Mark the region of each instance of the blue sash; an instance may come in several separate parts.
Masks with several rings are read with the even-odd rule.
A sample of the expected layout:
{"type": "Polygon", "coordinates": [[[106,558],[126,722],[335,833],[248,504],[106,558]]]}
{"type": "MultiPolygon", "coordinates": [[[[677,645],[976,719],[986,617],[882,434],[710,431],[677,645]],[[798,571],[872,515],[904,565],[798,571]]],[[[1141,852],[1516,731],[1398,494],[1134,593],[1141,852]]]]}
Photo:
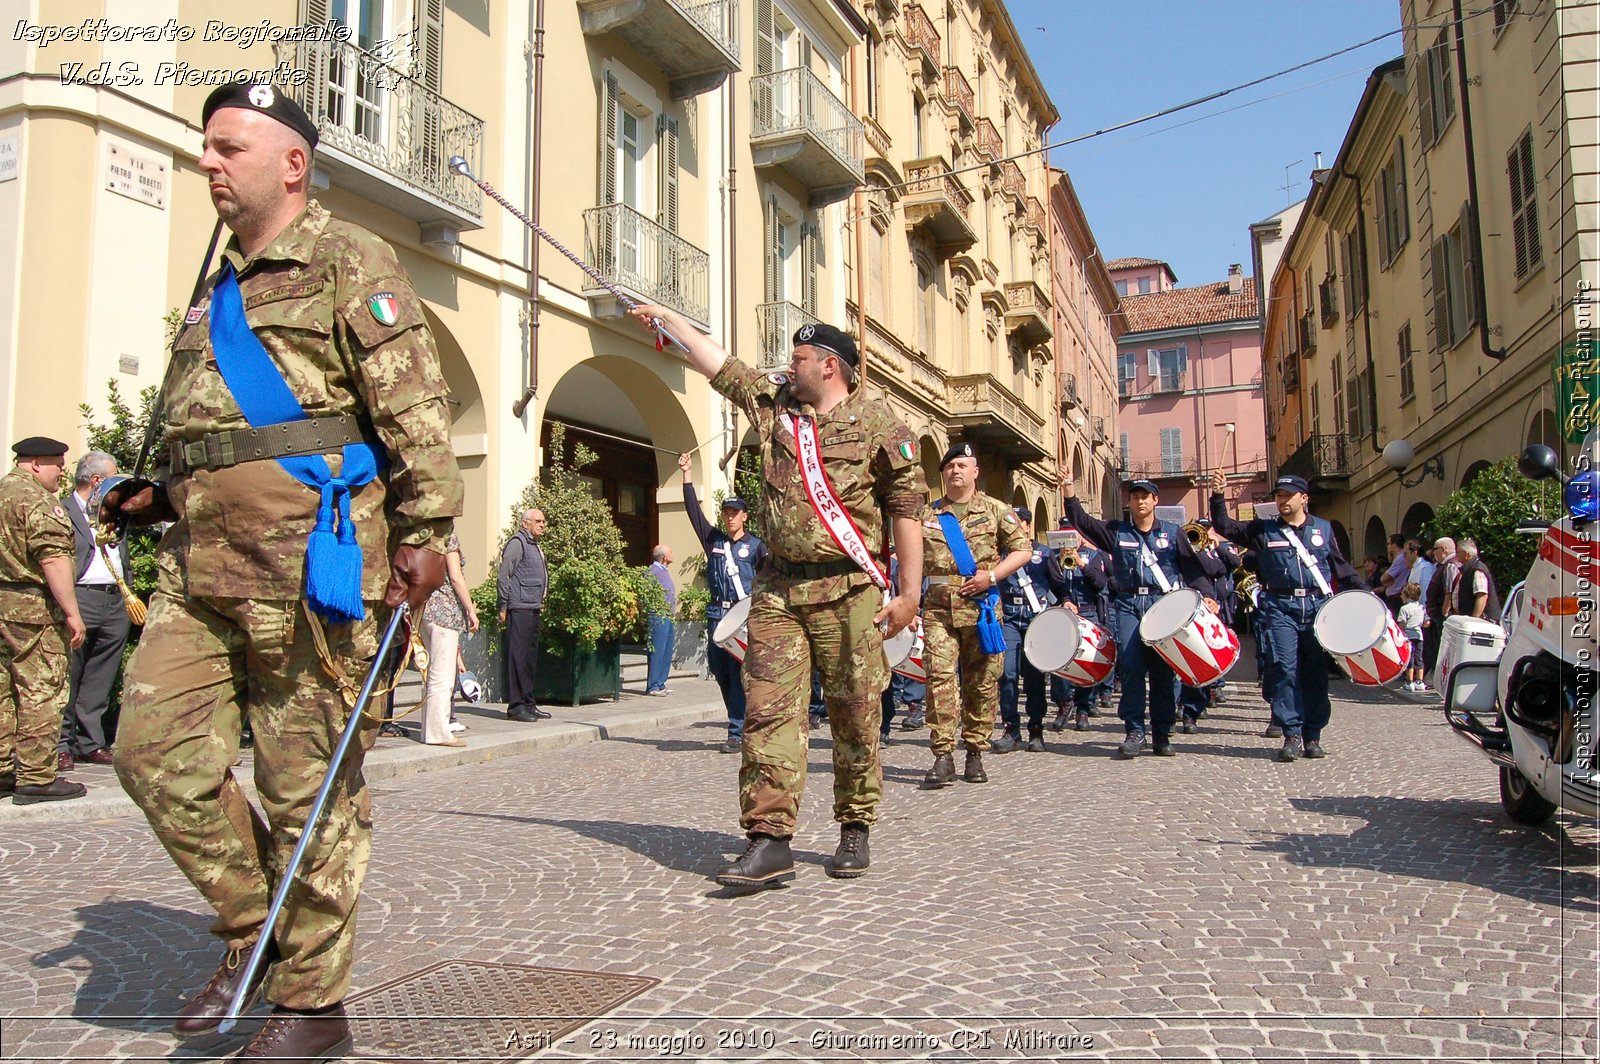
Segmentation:
{"type": "MultiPolygon", "coordinates": [[[[1003,626],[996,616],[995,607],[998,602],[998,589],[991,587],[983,599],[978,601],[979,613],[978,632],[982,649],[989,654],[1001,654],[1006,650],[1003,626]]],[[[955,515],[947,511],[938,515],[947,543],[960,575],[967,578],[974,576],[977,570],[975,559],[966,540],[964,533],[955,515]]]]}
{"type": "MultiPolygon", "coordinates": [[[[277,458],[281,467],[295,479],[321,493],[317,522],[307,544],[306,595],[310,607],[334,624],[364,619],[361,584],[364,561],[350,513],[350,492],[376,478],[379,462],[377,451],[365,442],[344,444],[341,476],[335,477],[321,454],[277,458]]],[[[282,375],[247,321],[233,265],[225,261],[210,302],[210,339],[223,380],[252,428],[303,420],[307,417],[282,375]]]]}

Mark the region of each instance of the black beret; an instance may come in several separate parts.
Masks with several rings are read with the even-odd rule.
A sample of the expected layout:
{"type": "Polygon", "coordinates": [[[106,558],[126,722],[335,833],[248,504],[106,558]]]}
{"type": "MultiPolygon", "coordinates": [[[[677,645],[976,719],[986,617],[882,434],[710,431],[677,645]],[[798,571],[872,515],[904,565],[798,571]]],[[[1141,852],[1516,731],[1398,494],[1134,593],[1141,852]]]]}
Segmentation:
{"type": "Polygon", "coordinates": [[[1129,480],[1125,486],[1128,492],[1144,491],[1159,496],[1159,489],[1155,482],[1148,479],[1140,479],[1129,480]]]}
{"type": "Polygon", "coordinates": [[[207,124],[216,111],[225,108],[241,108],[263,113],[287,126],[303,137],[314,151],[319,139],[317,128],[305,111],[292,99],[274,86],[241,81],[220,86],[209,95],[202,109],[202,125],[207,124]]]}
{"type": "Polygon", "coordinates": [[[940,461],[939,467],[941,471],[951,462],[959,458],[976,458],[975,452],[970,444],[965,442],[959,442],[951,445],[940,461]]]}
{"type": "Polygon", "coordinates": [[[36,436],[23,439],[15,443],[12,448],[17,458],[62,456],[70,449],[67,444],[48,437],[36,436]]]}
{"type": "Polygon", "coordinates": [[[830,325],[819,323],[804,325],[793,334],[793,346],[811,345],[826,350],[836,355],[846,362],[854,369],[859,369],[859,357],[856,343],[850,335],[830,325]]]}
{"type": "Polygon", "coordinates": [[[1274,484],[1274,491],[1286,491],[1292,493],[1300,493],[1309,494],[1309,485],[1305,479],[1296,475],[1285,475],[1279,477],[1274,484]]]}

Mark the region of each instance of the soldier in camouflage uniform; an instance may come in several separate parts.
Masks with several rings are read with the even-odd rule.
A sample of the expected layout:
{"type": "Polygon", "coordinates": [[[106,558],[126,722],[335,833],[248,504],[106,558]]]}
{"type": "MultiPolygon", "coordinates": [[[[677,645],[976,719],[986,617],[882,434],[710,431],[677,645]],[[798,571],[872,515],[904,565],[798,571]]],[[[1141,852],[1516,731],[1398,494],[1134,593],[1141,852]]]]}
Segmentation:
{"type": "Polygon", "coordinates": [[[963,778],[970,783],[988,782],[981,755],[990,747],[1004,655],[984,652],[978,635],[979,603],[1004,579],[1030,561],[1032,540],[1011,508],[977,489],[979,467],[971,444],[956,443],[941,459],[944,496],[933,504],[931,515],[922,522],[929,584],[923,608],[924,660],[928,675],[926,705],[934,763],[924,778],[924,787],[943,788],[955,780],[953,753],[958,723],[966,753],[963,778]],[[939,516],[946,512],[956,517],[978,569],[970,577],[960,576],[939,516]]]}
{"type": "MultiPolygon", "coordinates": [[[[179,1013],[174,1032],[186,1038],[215,1030],[244,971],[240,962],[260,935],[277,875],[291,854],[377,646],[381,609],[407,602],[417,611],[445,576],[444,551],[462,504],[462,485],[450,442],[445,385],[422,305],[390,246],[363,229],[335,219],[306,194],[316,131],[301,109],[267,85],[219,88],[206,102],[203,157],[216,210],[233,232],[223,264],[181,326],[162,396],[158,483],[119,503],[124,513],[175,520],[159,545],[159,582],[126,687],[115,763],[119,777],[178,866],[218,912],[213,929],[228,949],[216,975],[179,1013]],[[351,491],[350,506],[363,559],[359,585],[365,618],[326,626],[329,662],[318,652],[304,593],[307,543],[322,499],[272,459],[271,440],[300,440],[287,454],[320,454],[338,471],[351,428],[387,458],[377,478],[351,491]],[[225,332],[227,268],[235,272],[246,321],[309,419],[254,432],[219,370],[213,340],[225,332]],[[253,728],[256,782],[266,821],[257,816],[231,772],[245,718],[253,728]]],[[[342,1002],[349,986],[357,902],[370,851],[371,812],[360,766],[379,723],[372,718],[340,771],[326,814],[276,928],[264,990],[276,1010],[238,1060],[334,1060],[352,1048],[342,1002]]]]}
{"type": "Polygon", "coordinates": [[[819,455],[828,483],[869,550],[882,543],[882,512],[889,514],[898,546],[902,587],[919,588],[923,550],[916,520],[925,505],[924,484],[911,431],[853,386],[859,365],[856,345],[847,334],[827,325],[805,326],[795,334],[790,373],[761,374],[730,355],[674,312],[655,305],[633,311],[642,323],[656,317],[689,345],[689,361],[748,415],[761,437],[763,490],[767,506],[769,562],[756,577],[748,622],[749,644],[744,665],[747,709],[740,775],[741,824],[751,840],[743,855],[716,878],[733,889],[760,889],[795,877],[790,847],[806,772],[808,678],[819,669],[833,741],[835,819],[841,824],[841,839],[828,873],[838,878],[858,877],[869,867],[867,837],[882,791],[879,757],[880,695],[889,678],[879,623],[887,620],[891,636],[909,624],[918,609],[915,593],[890,599],[836,541],[810,501],[797,457],[797,419],[814,418],[819,455]]]}
{"type": "Polygon", "coordinates": [[[57,776],[56,740],[68,695],[68,649],[81,646],[87,633],[76,603],[74,537],[69,519],[55,493],[62,477],[67,444],[43,437],[31,437],[15,444],[16,466],[0,480],[0,795],[11,794],[14,805],[81,798],[86,792],[84,785],[57,776]]]}

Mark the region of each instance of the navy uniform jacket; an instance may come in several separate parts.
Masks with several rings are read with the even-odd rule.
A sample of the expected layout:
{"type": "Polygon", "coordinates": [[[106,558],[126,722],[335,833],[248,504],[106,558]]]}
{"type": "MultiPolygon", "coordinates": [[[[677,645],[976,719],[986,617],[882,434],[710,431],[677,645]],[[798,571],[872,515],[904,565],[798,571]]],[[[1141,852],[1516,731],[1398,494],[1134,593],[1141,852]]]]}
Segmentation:
{"type": "Polygon", "coordinates": [[[1160,582],[1143,562],[1141,546],[1148,546],[1157,564],[1173,588],[1188,586],[1204,594],[1209,593],[1209,584],[1191,544],[1178,525],[1169,521],[1157,520],[1148,533],[1141,533],[1130,521],[1118,520],[1106,522],[1090,516],[1075,495],[1066,499],[1066,515],[1082,537],[1109,554],[1110,588],[1113,598],[1135,595],[1139,588],[1149,588],[1152,593],[1160,595],[1160,582]]]}
{"type": "Polygon", "coordinates": [[[762,540],[748,532],[736,542],[719,528],[709,523],[702,513],[693,484],[684,484],[685,508],[696,534],[703,546],[707,559],[707,577],[710,599],[706,611],[708,622],[720,619],[735,602],[751,593],[756,572],[765,562],[769,552],[762,540]],[[728,561],[731,557],[738,574],[737,588],[729,571],[728,561]]]}
{"type": "Polygon", "coordinates": [[[1061,565],[1061,551],[1051,552],[1050,569],[1052,588],[1060,599],[1074,604],[1082,616],[1098,621],[1103,619],[1102,600],[1109,590],[1110,574],[1106,553],[1083,542],[1078,549],[1081,565],[1071,571],[1061,565]]]}
{"type": "Polygon", "coordinates": [[[1033,544],[1030,560],[1018,571],[1002,579],[999,586],[1004,622],[1025,625],[1035,616],[1022,582],[1022,577],[1025,573],[1041,610],[1054,605],[1058,599],[1052,592],[1053,582],[1049,571],[1050,551],[1039,544],[1033,544]]]}
{"type": "Polygon", "coordinates": [[[1279,516],[1240,522],[1227,515],[1225,497],[1218,492],[1211,495],[1212,523],[1219,534],[1236,543],[1255,550],[1258,560],[1258,577],[1264,591],[1281,593],[1303,590],[1320,595],[1320,589],[1314,576],[1308,571],[1288,537],[1293,531],[1332,590],[1369,589],[1367,583],[1342,555],[1335,540],[1331,524],[1327,520],[1307,514],[1303,525],[1294,530],[1279,516]]]}

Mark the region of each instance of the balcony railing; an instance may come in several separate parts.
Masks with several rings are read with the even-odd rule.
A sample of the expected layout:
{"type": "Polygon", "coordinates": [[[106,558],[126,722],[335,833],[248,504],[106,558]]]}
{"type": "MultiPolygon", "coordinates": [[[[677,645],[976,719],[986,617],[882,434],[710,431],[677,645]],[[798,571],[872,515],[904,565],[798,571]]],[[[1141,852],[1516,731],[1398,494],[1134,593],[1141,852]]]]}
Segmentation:
{"type": "Polygon", "coordinates": [[[953,423],[961,426],[968,437],[987,437],[993,439],[1000,449],[1010,451],[1024,460],[1039,460],[1052,453],[1044,443],[1043,420],[1025,405],[991,375],[977,374],[948,378],[948,405],[953,423]]]}
{"type": "Polygon", "coordinates": [[[1013,161],[1008,160],[1000,163],[1001,177],[1001,187],[1004,192],[1013,196],[1018,204],[1019,209],[1023,207],[1026,199],[1026,185],[1025,178],[1019,166],[1013,161]]]}
{"type": "Polygon", "coordinates": [[[1283,385],[1286,392],[1297,392],[1300,386],[1300,359],[1295,357],[1286,357],[1281,364],[1283,385]]]}
{"type": "Polygon", "coordinates": [[[578,0],[581,29],[587,35],[613,34],[635,47],[669,77],[672,96],[677,100],[719,88],[730,73],[740,69],[739,22],[739,0],[631,0],[622,4],[614,0],[578,0]]]}
{"type": "Polygon", "coordinates": [[[977,244],[978,237],[970,219],[970,208],[974,198],[942,157],[930,157],[909,162],[905,166],[906,183],[902,199],[908,231],[925,225],[941,254],[955,255],[977,244]]]}
{"type": "Polygon", "coordinates": [[[911,45],[922,53],[922,61],[926,70],[931,73],[937,70],[941,47],[941,38],[936,26],[919,3],[906,3],[905,8],[906,39],[911,45]]]}
{"type": "Polygon", "coordinates": [[[427,225],[435,222],[458,229],[482,227],[482,194],[480,189],[449,169],[450,157],[461,155],[477,173],[481,163],[485,122],[423,85],[417,78],[346,42],[302,40],[275,45],[276,57],[311,76],[285,90],[307,113],[320,133],[318,165],[328,164],[336,183],[427,225]]]}
{"type": "Polygon", "coordinates": [[[864,181],[865,139],[862,121],[809,69],[793,68],[751,78],[753,121],[751,140],[757,166],[780,166],[811,190],[811,207],[821,207],[844,198],[864,181]]]}
{"type": "Polygon", "coordinates": [[[1315,351],[1317,347],[1317,338],[1318,332],[1312,311],[1308,309],[1299,320],[1299,327],[1301,348],[1305,353],[1309,354],[1315,351]]]}
{"type": "Polygon", "coordinates": [[[1035,281],[1011,282],[1005,286],[1007,309],[1005,319],[1007,330],[1019,333],[1025,341],[1031,343],[1047,339],[1054,334],[1050,321],[1051,300],[1035,281]]]}
{"type": "Polygon", "coordinates": [[[977,120],[977,151],[991,162],[998,160],[1004,155],[1004,148],[1003,141],[996,127],[989,118],[985,117],[977,120]]]}
{"type": "Polygon", "coordinates": [[[1314,488],[1320,484],[1325,487],[1349,477],[1355,469],[1360,451],[1360,438],[1345,434],[1316,434],[1308,438],[1279,466],[1279,475],[1295,475],[1305,478],[1314,488]]]}
{"type": "Polygon", "coordinates": [[[1064,410],[1074,409],[1081,405],[1081,401],[1075,374],[1067,373],[1062,380],[1062,386],[1061,403],[1064,410]]]}
{"type": "Polygon", "coordinates": [[[1092,423],[1094,440],[1098,443],[1102,443],[1107,442],[1108,438],[1104,416],[1096,416],[1092,418],[1092,423]]]}
{"type": "Polygon", "coordinates": [[[1318,285],[1318,290],[1321,318],[1321,324],[1325,327],[1331,327],[1338,319],[1338,292],[1335,279],[1330,276],[1318,285]]]}
{"type": "MultiPolygon", "coordinates": [[[[670,306],[701,325],[709,322],[709,255],[625,204],[615,203],[584,211],[586,262],[609,280],[651,301],[670,306]]],[[[603,296],[606,290],[591,286],[585,290],[585,296],[603,296]]]]}
{"type": "Polygon", "coordinates": [[[944,72],[944,89],[947,100],[955,105],[963,121],[962,132],[971,132],[975,127],[975,97],[969,82],[957,67],[945,67],[944,72]]]}
{"type": "Polygon", "coordinates": [[[775,302],[758,305],[756,309],[758,330],[761,341],[759,368],[765,372],[783,369],[790,364],[792,347],[791,341],[795,332],[806,324],[819,324],[819,319],[795,304],[788,302],[775,302]]]}

